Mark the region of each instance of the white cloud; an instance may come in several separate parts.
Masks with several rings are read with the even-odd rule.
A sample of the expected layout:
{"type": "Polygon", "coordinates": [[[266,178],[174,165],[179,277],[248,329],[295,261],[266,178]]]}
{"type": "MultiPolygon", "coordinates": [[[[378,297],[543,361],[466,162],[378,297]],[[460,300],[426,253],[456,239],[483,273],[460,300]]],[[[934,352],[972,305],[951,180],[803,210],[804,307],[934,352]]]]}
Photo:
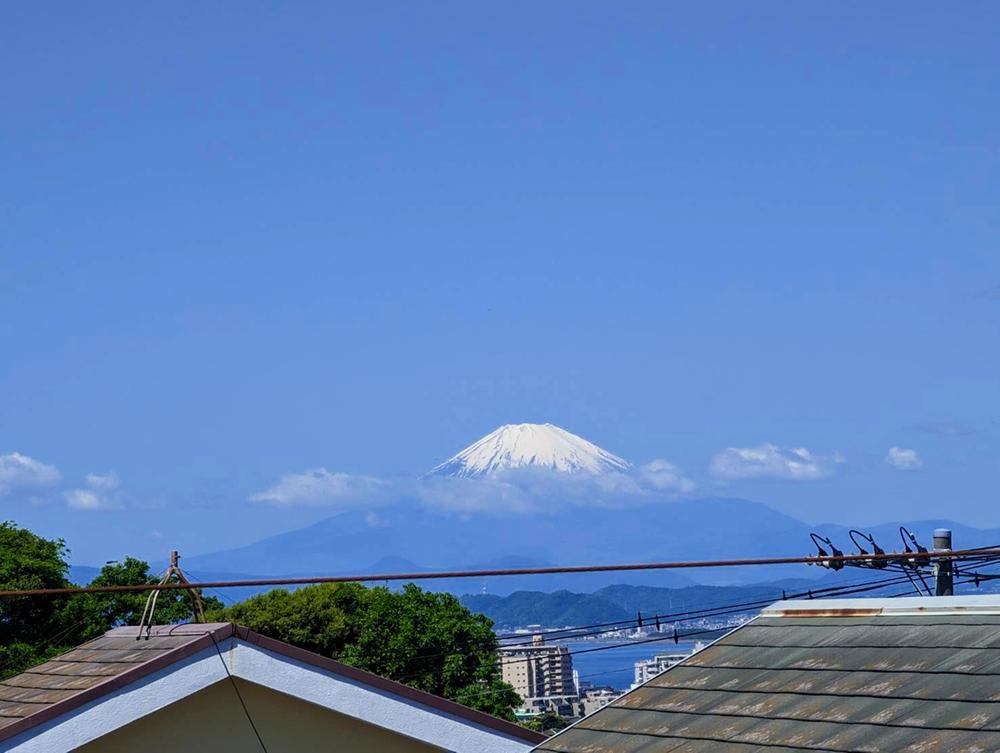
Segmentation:
{"type": "Polygon", "coordinates": [[[894,468],[901,471],[912,471],[917,470],[923,466],[923,462],[914,449],[902,448],[894,446],[889,449],[885,459],[885,463],[894,468]]]}
{"type": "Polygon", "coordinates": [[[665,460],[657,459],[629,473],[571,474],[536,468],[513,469],[494,476],[481,478],[455,478],[439,476],[427,476],[417,479],[362,476],[320,468],[284,475],[271,487],[250,496],[250,501],[278,506],[319,506],[345,510],[352,509],[369,511],[365,520],[372,526],[384,525],[384,521],[372,510],[403,501],[448,513],[467,515],[478,513],[496,515],[552,513],[583,507],[630,507],[691,492],[696,486],[675,465],[665,460]]]}
{"type": "Polygon", "coordinates": [[[68,506],[75,509],[92,511],[101,510],[116,509],[123,506],[118,490],[120,482],[116,474],[112,473],[104,474],[97,474],[91,473],[86,476],[86,488],[79,488],[66,491],[62,494],[68,506]]]}
{"type": "Polygon", "coordinates": [[[71,508],[83,510],[98,510],[104,508],[101,498],[96,492],[86,489],[75,489],[64,492],[64,497],[67,503],[71,508]]]}
{"type": "Polygon", "coordinates": [[[642,481],[653,489],[659,491],[665,491],[681,493],[689,493],[694,490],[695,486],[694,482],[684,476],[677,466],[664,459],[655,459],[639,468],[639,476],[642,481]]]}
{"type": "Polygon", "coordinates": [[[17,452],[0,455],[0,494],[4,494],[17,489],[40,488],[54,486],[60,482],[60,474],[56,468],[17,452]]]}
{"type": "Polygon", "coordinates": [[[279,506],[302,505],[340,507],[363,507],[380,502],[390,487],[389,482],[376,478],[329,471],[323,467],[299,473],[285,475],[273,486],[250,497],[251,501],[268,503],[279,506]]]}
{"type": "Polygon", "coordinates": [[[812,480],[824,478],[832,474],[834,465],[845,462],[844,457],[838,452],[829,457],[819,456],[804,447],[792,448],[785,448],[769,443],[755,447],[742,448],[730,447],[713,456],[710,465],[710,472],[717,478],[729,480],[761,478],[769,478],[795,480],[812,480]]]}
{"type": "MultiPolygon", "coordinates": [[[[546,486],[545,482],[536,477],[531,483],[518,483],[509,479],[520,474],[510,474],[503,478],[462,478],[430,477],[420,480],[416,487],[416,493],[421,505],[443,511],[458,513],[521,514],[545,512],[549,505],[548,495],[540,489],[539,485],[546,486]]],[[[526,474],[518,480],[527,482],[526,474]]]]}

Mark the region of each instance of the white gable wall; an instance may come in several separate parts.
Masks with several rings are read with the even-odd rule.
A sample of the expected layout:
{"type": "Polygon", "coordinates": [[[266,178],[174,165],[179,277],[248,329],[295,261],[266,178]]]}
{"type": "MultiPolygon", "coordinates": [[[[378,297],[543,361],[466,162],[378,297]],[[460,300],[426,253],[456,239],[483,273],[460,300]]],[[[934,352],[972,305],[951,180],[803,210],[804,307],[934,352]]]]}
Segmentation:
{"type": "MultiPolygon", "coordinates": [[[[183,751],[221,753],[262,753],[262,749],[229,680],[224,680],[155,713],[132,723],[77,749],[76,753],[178,753],[183,751]]],[[[442,749],[300,700],[242,680],[235,680],[268,753],[315,753],[319,751],[342,751],[352,753],[441,753],[442,749]]]]}
{"type": "MultiPolygon", "coordinates": [[[[422,744],[411,750],[422,751],[428,747],[458,753],[523,753],[531,748],[530,744],[476,723],[418,703],[321,668],[231,638],[220,642],[226,663],[234,677],[343,715],[422,744]]],[[[0,751],[15,753],[53,753],[73,751],[106,735],[222,681],[229,682],[223,660],[213,647],[178,662],[163,670],[25,733],[0,743],[0,751]]],[[[289,747],[298,731],[288,722],[281,751],[293,751],[299,748],[289,747]]],[[[212,750],[216,748],[195,745],[194,749],[212,750]]],[[[151,747],[141,747],[146,753],[151,753],[151,747]]],[[[94,747],[94,751],[113,750],[94,747]]]]}

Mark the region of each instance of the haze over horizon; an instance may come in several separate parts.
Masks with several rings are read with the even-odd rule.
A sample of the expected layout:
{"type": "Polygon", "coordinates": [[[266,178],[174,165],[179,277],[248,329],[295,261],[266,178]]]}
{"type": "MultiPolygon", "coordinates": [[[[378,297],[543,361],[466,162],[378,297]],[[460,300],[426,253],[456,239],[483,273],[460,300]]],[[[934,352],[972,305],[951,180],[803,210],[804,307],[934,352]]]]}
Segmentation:
{"type": "Polygon", "coordinates": [[[99,563],[127,553],[158,559],[172,546],[193,554],[223,550],[312,523],[416,479],[504,424],[554,424],[635,467],[631,480],[667,500],[733,496],[753,500],[809,523],[858,524],[945,516],[978,527],[1000,527],[1000,347],[1000,119],[996,5],[969,2],[960,15],[927,3],[816,7],[777,1],[766,14],[751,6],[563,3],[497,13],[458,3],[342,7],[223,4],[185,9],[118,6],[113,15],[83,6],[11,6],[0,29],[0,70],[9,106],[0,122],[0,498],[0,517],[70,542],[73,562],[99,563]],[[309,494],[279,495],[287,478],[309,494]]]}

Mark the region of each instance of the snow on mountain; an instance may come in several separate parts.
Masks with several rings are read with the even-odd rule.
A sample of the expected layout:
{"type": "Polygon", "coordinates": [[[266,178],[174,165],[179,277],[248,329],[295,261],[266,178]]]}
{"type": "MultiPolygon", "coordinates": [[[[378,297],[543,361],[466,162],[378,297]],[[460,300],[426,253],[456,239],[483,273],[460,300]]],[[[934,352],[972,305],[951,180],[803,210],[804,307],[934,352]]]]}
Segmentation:
{"type": "Polygon", "coordinates": [[[445,476],[457,478],[474,478],[494,475],[505,470],[524,468],[541,468],[560,472],[599,475],[607,473],[628,471],[632,466],[629,462],[557,426],[550,424],[505,424],[430,471],[429,475],[445,476]]]}

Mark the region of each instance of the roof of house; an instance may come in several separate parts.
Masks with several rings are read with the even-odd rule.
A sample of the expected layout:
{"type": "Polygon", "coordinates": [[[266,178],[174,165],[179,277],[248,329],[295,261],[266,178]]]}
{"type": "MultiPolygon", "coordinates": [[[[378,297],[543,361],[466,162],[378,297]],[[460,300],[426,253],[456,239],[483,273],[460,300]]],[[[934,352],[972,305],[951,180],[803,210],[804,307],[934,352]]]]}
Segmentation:
{"type": "MultiPolygon", "coordinates": [[[[141,686],[144,696],[130,699],[123,707],[128,715],[141,716],[143,708],[154,710],[230,674],[258,683],[378,724],[379,704],[387,706],[387,718],[401,720],[400,707],[411,714],[410,727],[457,724],[466,738],[470,729],[519,743],[522,750],[544,738],[538,733],[473,709],[227,623],[155,626],[148,638],[137,639],[137,627],[120,627],[16,676],[0,682],[0,750],[10,750],[12,745],[86,714],[95,718],[96,707],[141,686]],[[163,687],[158,699],[146,691],[150,685],[182,670],[189,672],[183,689],[163,687]],[[224,658],[238,648],[247,655],[239,661],[224,658]]],[[[88,735],[102,728],[100,724],[90,724],[88,735]]],[[[74,746],[83,742],[79,735],[71,736],[74,746]]],[[[126,721],[118,711],[117,726],[126,721]]]]}
{"type": "Polygon", "coordinates": [[[700,652],[538,746],[536,750],[563,753],[708,753],[786,753],[790,751],[833,751],[839,753],[950,753],[1000,750],[1000,596],[779,602],[700,652]]]}

